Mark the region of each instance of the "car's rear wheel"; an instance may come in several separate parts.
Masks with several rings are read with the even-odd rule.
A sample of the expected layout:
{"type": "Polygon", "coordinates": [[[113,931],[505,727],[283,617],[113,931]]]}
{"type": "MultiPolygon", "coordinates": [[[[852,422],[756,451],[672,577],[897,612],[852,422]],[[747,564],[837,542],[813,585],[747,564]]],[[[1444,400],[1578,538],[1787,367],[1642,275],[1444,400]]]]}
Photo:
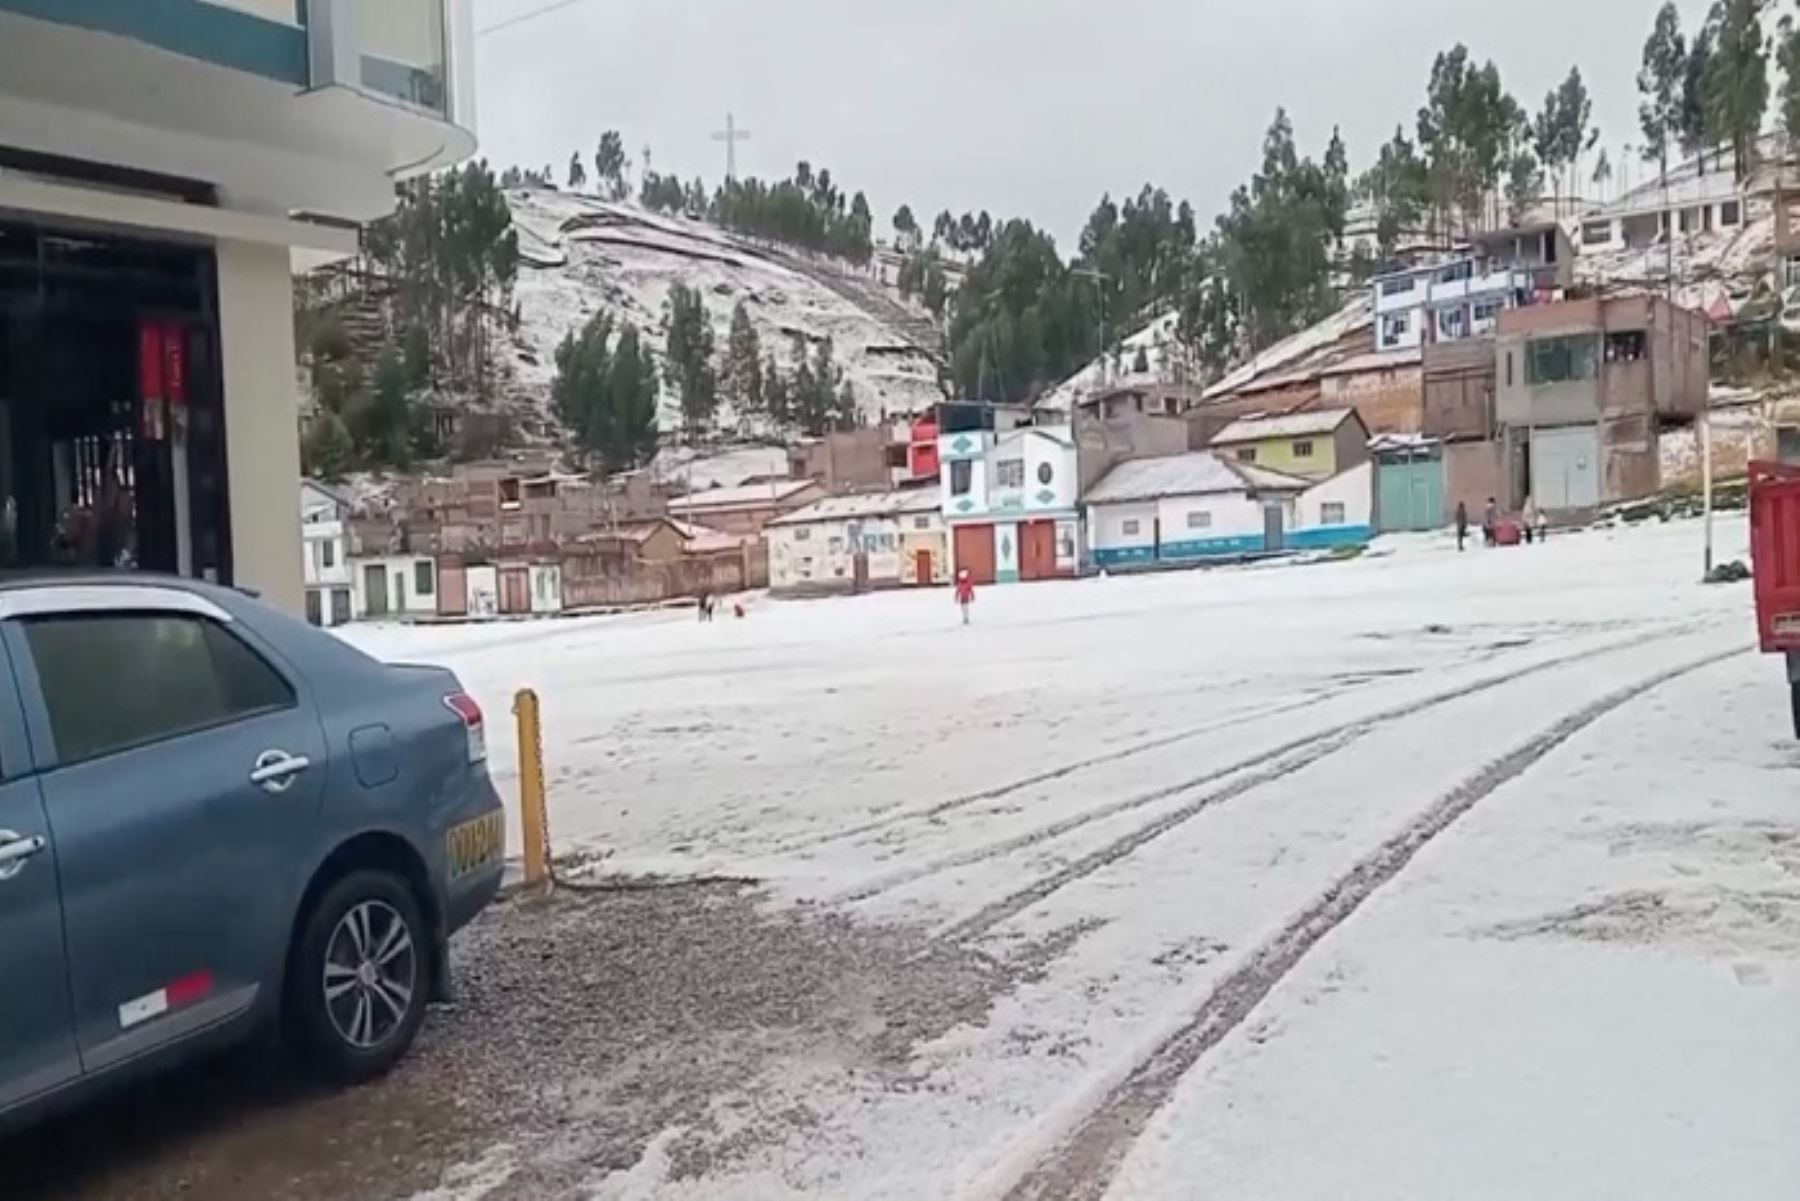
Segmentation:
{"type": "Polygon", "coordinates": [[[385,1072],[406,1053],[422,1023],[430,987],[430,938],[418,905],[404,879],[378,871],[356,871],[327,887],[307,919],[287,980],[287,1016],[290,1032],[310,1068],[340,1082],[357,1083],[385,1072]]]}

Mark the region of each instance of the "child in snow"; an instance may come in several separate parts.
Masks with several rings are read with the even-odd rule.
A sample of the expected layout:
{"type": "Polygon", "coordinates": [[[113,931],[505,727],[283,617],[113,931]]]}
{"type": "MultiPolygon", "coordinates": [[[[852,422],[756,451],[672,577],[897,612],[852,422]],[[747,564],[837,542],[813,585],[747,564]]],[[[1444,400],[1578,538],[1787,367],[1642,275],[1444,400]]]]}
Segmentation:
{"type": "Polygon", "coordinates": [[[961,610],[962,624],[969,625],[971,617],[971,609],[975,596],[975,589],[971,572],[966,567],[957,571],[954,590],[955,600],[961,610]]]}

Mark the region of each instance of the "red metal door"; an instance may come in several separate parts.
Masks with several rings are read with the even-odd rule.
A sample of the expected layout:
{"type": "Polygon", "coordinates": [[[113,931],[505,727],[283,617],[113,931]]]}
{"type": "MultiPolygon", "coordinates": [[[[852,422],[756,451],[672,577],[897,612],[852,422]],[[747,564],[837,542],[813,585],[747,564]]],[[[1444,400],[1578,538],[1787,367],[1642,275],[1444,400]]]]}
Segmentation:
{"type": "Polygon", "coordinates": [[[996,579],[996,559],[993,527],[989,525],[967,525],[955,527],[955,563],[958,571],[968,569],[975,584],[982,585],[993,584],[996,579]]]}
{"type": "Polygon", "coordinates": [[[1766,651],[1800,651],[1800,465],[1760,463],[1750,464],[1751,528],[1754,584],[1762,648],[1766,651]]]}
{"type": "Polygon", "coordinates": [[[1025,580],[1039,580],[1053,578],[1056,573],[1056,551],[1055,522],[1036,521],[1020,525],[1021,578],[1025,580]]]}
{"type": "Polygon", "coordinates": [[[933,556],[930,550],[917,550],[915,554],[915,573],[914,584],[921,586],[928,586],[934,582],[933,556]]]}

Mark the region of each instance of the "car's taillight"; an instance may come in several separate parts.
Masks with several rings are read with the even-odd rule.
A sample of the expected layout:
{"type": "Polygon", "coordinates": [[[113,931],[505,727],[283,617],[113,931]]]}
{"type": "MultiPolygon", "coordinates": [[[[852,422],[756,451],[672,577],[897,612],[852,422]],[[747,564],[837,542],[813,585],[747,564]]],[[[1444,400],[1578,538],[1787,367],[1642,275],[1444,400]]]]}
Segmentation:
{"type": "Polygon", "coordinates": [[[467,738],[468,762],[472,764],[483,762],[487,756],[483,713],[478,703],[467,694],[460,692],[443,697],[443,704],[461,719],[464,725],[467,738]]]}

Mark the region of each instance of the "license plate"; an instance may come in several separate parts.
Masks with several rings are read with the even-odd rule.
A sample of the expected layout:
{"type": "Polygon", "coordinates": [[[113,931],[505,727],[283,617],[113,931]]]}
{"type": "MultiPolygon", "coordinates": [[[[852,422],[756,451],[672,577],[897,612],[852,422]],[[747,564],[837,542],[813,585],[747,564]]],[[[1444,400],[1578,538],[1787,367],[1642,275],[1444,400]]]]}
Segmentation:
{"type": "Polygon", "coordinates": [[[505,831],[503,810],[497,810],[451,828],[447,834],[447,855],[451,880],[457,879],[502,860],[505,852],[505,831]]]}
{"type": "Polygon", "coordinates": [[[1775,634],[1784,636],[1800,635],[1800,614],[1782,614],[1775,616],[1772,624],[1775,634]]]}

